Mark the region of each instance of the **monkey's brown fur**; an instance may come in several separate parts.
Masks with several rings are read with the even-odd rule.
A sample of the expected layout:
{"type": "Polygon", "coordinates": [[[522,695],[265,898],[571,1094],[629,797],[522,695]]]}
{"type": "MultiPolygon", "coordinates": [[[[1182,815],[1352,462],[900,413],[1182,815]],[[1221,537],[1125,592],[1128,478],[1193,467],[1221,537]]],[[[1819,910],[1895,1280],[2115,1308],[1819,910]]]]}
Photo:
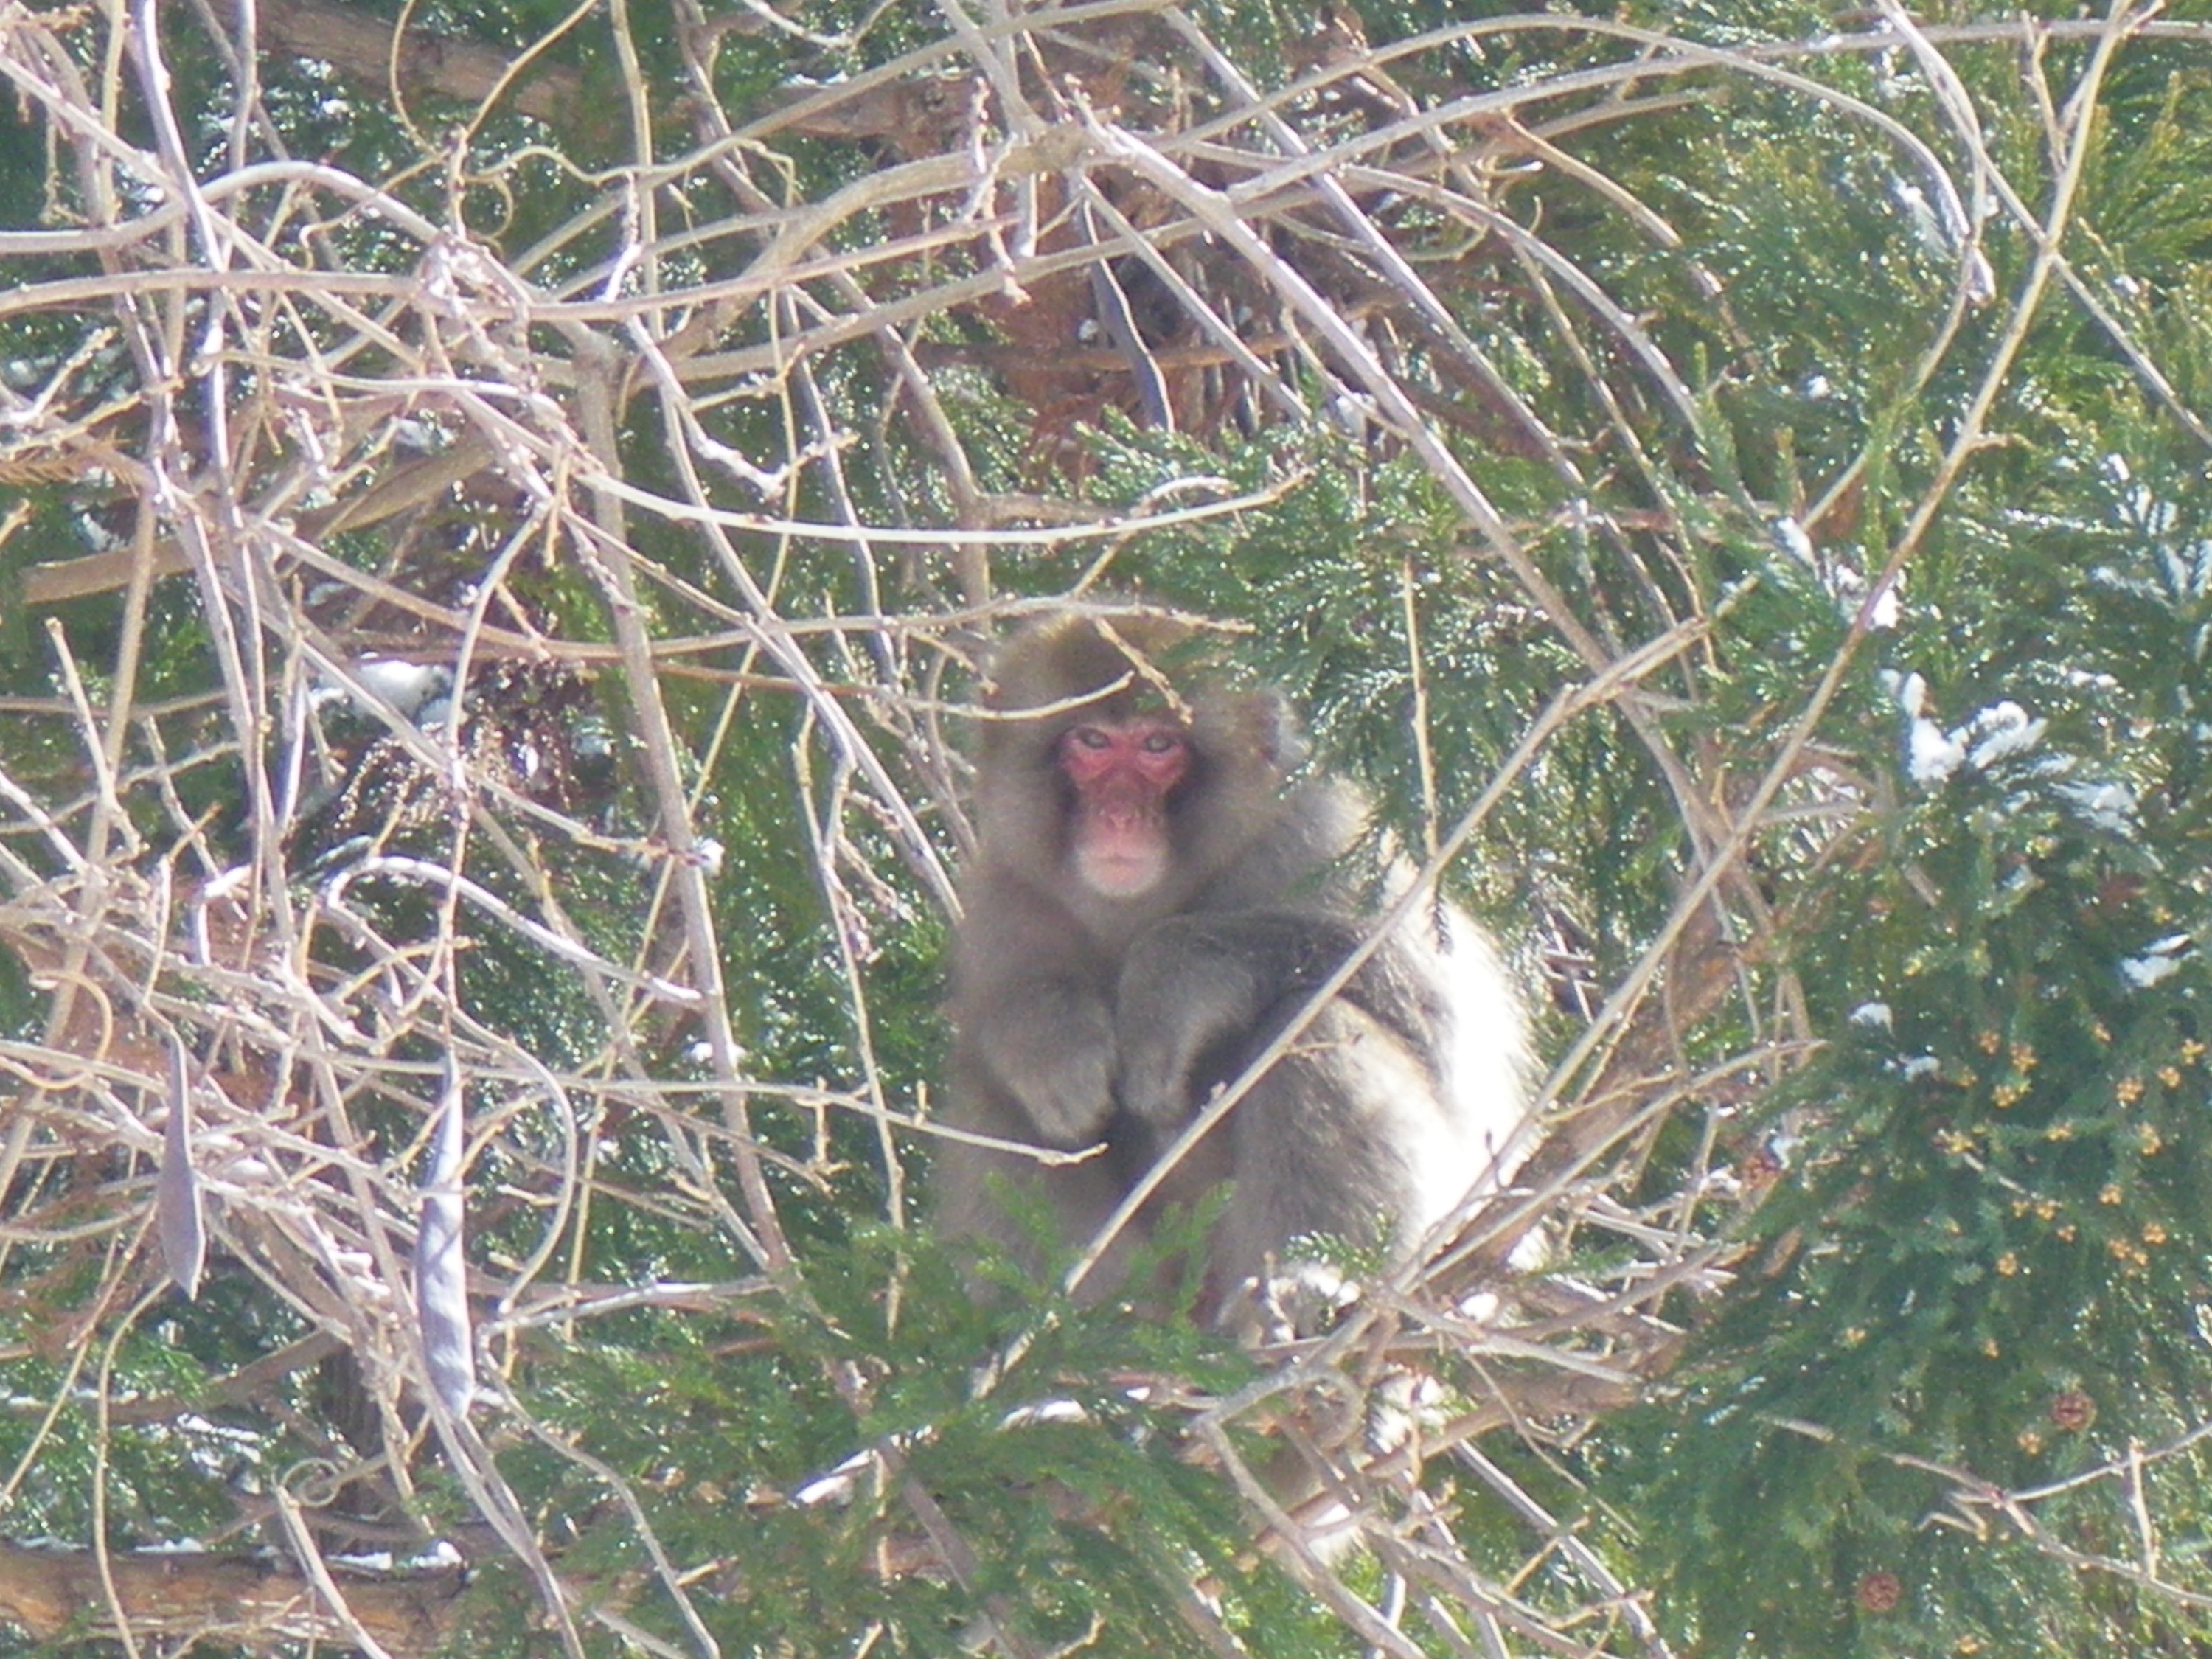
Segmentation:
{"type": "MultiPolygon", "coordinates": [[[[996,663],[978,765],[979,850],[963,883],[964,913],[954,947],[950,1123],[992,1138],[1100,1155],[1059,1167],[957,1141],[941,1142],[935,1165],[937,1217],[948,1233],[994,1241],[1032,1261],[1035,1251],[1003,1194],[1037,1193],[1070,1244],[1087,1240],[1218,1086],[1237,1074],[1356,948],[1369,928],[1344,860],[1363,835],[1363,803],[1342,782],[1294,777],[1304,744],[1285,701],[1271,691],[1224,689],[1185,625],[1136,612],[1060,617],[1018,635],[996,663]],[[1164,798],[1165,873],[1133,895],[1097,891],[1073,857],[1079,805],[1065,744],[1077,729],[1096,744],[1130,729],[1188,747],[1188,763],[1164,798]]],[[[1207,1300],[1234,1320],[1292,1241],[1319,1233],[1361,1245],[1408,1242],[1510,1158],[1525,1118],[1522,1031],[1516,1002],[1479,930],[1449,907],[1429,904],[1399,927],[1230,1115],[1170,1176],[1159,1201],[1185,1202],[1226,1180],[1235,1187],[1207,1255],[1207,1300]]],[[[1116,1253],[1090,1281],[1095,1293],[1112,1290],[1126,1274],[1116,1253]]]]}

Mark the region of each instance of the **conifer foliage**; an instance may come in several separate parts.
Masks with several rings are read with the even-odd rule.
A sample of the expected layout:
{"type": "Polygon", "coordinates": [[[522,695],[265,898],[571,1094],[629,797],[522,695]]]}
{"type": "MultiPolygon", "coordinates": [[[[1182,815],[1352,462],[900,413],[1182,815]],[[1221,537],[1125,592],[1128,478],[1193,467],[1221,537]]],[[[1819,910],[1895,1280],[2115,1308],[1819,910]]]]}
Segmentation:
{"type": "Polygon", "coordinates": [[[116,2],[0,12],[0,1650],[727,1655],[2185,1655],[2212,1649],[2212,1030],[2206,1021],[2212,714],[2212,25],[2193,4],[1937,10],[1656,0],[1521,12],[1418,0],[807,0],[116,2]],[[922,1198],[945,1040],[941,980],[989,641],[1042,608],[1135,597],[1204,620],[1238,671],[1286,687],[1394,846],[1492,922],[1529,988],[1547,1067],[1543,1143],[1516,1183],[1408,1261],[1343,1258],[1365,1293],[1309,1339],[1246,1349],[1181,1311],[1085,1305],[997,1261],[978,1286],[933,1239],[922,1198]]]}

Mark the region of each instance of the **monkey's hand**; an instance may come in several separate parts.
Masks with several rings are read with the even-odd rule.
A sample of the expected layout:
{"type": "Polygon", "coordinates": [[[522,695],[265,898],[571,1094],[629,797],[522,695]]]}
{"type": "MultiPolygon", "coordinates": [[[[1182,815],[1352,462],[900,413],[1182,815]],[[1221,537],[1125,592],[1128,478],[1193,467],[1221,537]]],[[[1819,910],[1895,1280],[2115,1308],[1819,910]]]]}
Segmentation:
{"type": "Polygon", "coordinates": [[[1023,988],[1019,995],[1009,994],[990,1014],[975,1045],[1000,1088],[1019,1105],[1042,1141],[1060,1149],[1074,1150],[1102,1140],[1113,1110],[1114,1030],[1111,1013],[1103,999],[1076,986],[1048,981],[1023,988]]]}
{"type": "Polygon", "coordinates": [[[1132,1115],[1155,1130],[1172,1136],[1201,1109],[1208,1094],[1241,1070],[1264,1036],[1267,1017],[1297,971],[1285,965],[1291,955],[1284,930],[1261,916],[1243,914],[1226,916],[1184,915],[1160,922],[1140,938],[1126,956],[1117,995],[1116,1029],[1121,1103],[1132,1115]]]}

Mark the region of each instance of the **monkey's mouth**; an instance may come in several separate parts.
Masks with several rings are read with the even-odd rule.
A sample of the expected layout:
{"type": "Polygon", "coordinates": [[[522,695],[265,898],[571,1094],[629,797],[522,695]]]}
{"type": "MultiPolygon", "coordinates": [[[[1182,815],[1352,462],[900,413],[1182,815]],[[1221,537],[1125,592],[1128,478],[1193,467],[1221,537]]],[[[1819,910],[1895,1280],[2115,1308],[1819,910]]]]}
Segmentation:
{"type": "Polygon", "coordinates": [[[1081,848],[1078,853],[1079,873],[1085,885],[1103,897],[1124,898],[1142,896],[1157,885],[1164,872],[1165,856],[1158,848],[1145,846],[1121,848],[1093,845],[1081,848]]]}

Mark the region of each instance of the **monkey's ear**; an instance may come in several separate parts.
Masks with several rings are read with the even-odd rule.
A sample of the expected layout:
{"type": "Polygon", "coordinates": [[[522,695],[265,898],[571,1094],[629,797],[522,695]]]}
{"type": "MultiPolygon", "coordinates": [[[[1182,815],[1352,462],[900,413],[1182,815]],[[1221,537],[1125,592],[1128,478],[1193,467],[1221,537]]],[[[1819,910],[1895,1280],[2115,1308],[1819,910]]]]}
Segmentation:
{"type": "Polygon", "coordinates": [[[1303,724],[1286,696],[1275,689],[1247,684],[1231,692],[1218,691],[1194,698],[1195,721],[1192,732],[1200,753],[1215,763],[1225,763],[1249,781],[1285,779],[1308,759],[1310,750],[1303,724]]]}

